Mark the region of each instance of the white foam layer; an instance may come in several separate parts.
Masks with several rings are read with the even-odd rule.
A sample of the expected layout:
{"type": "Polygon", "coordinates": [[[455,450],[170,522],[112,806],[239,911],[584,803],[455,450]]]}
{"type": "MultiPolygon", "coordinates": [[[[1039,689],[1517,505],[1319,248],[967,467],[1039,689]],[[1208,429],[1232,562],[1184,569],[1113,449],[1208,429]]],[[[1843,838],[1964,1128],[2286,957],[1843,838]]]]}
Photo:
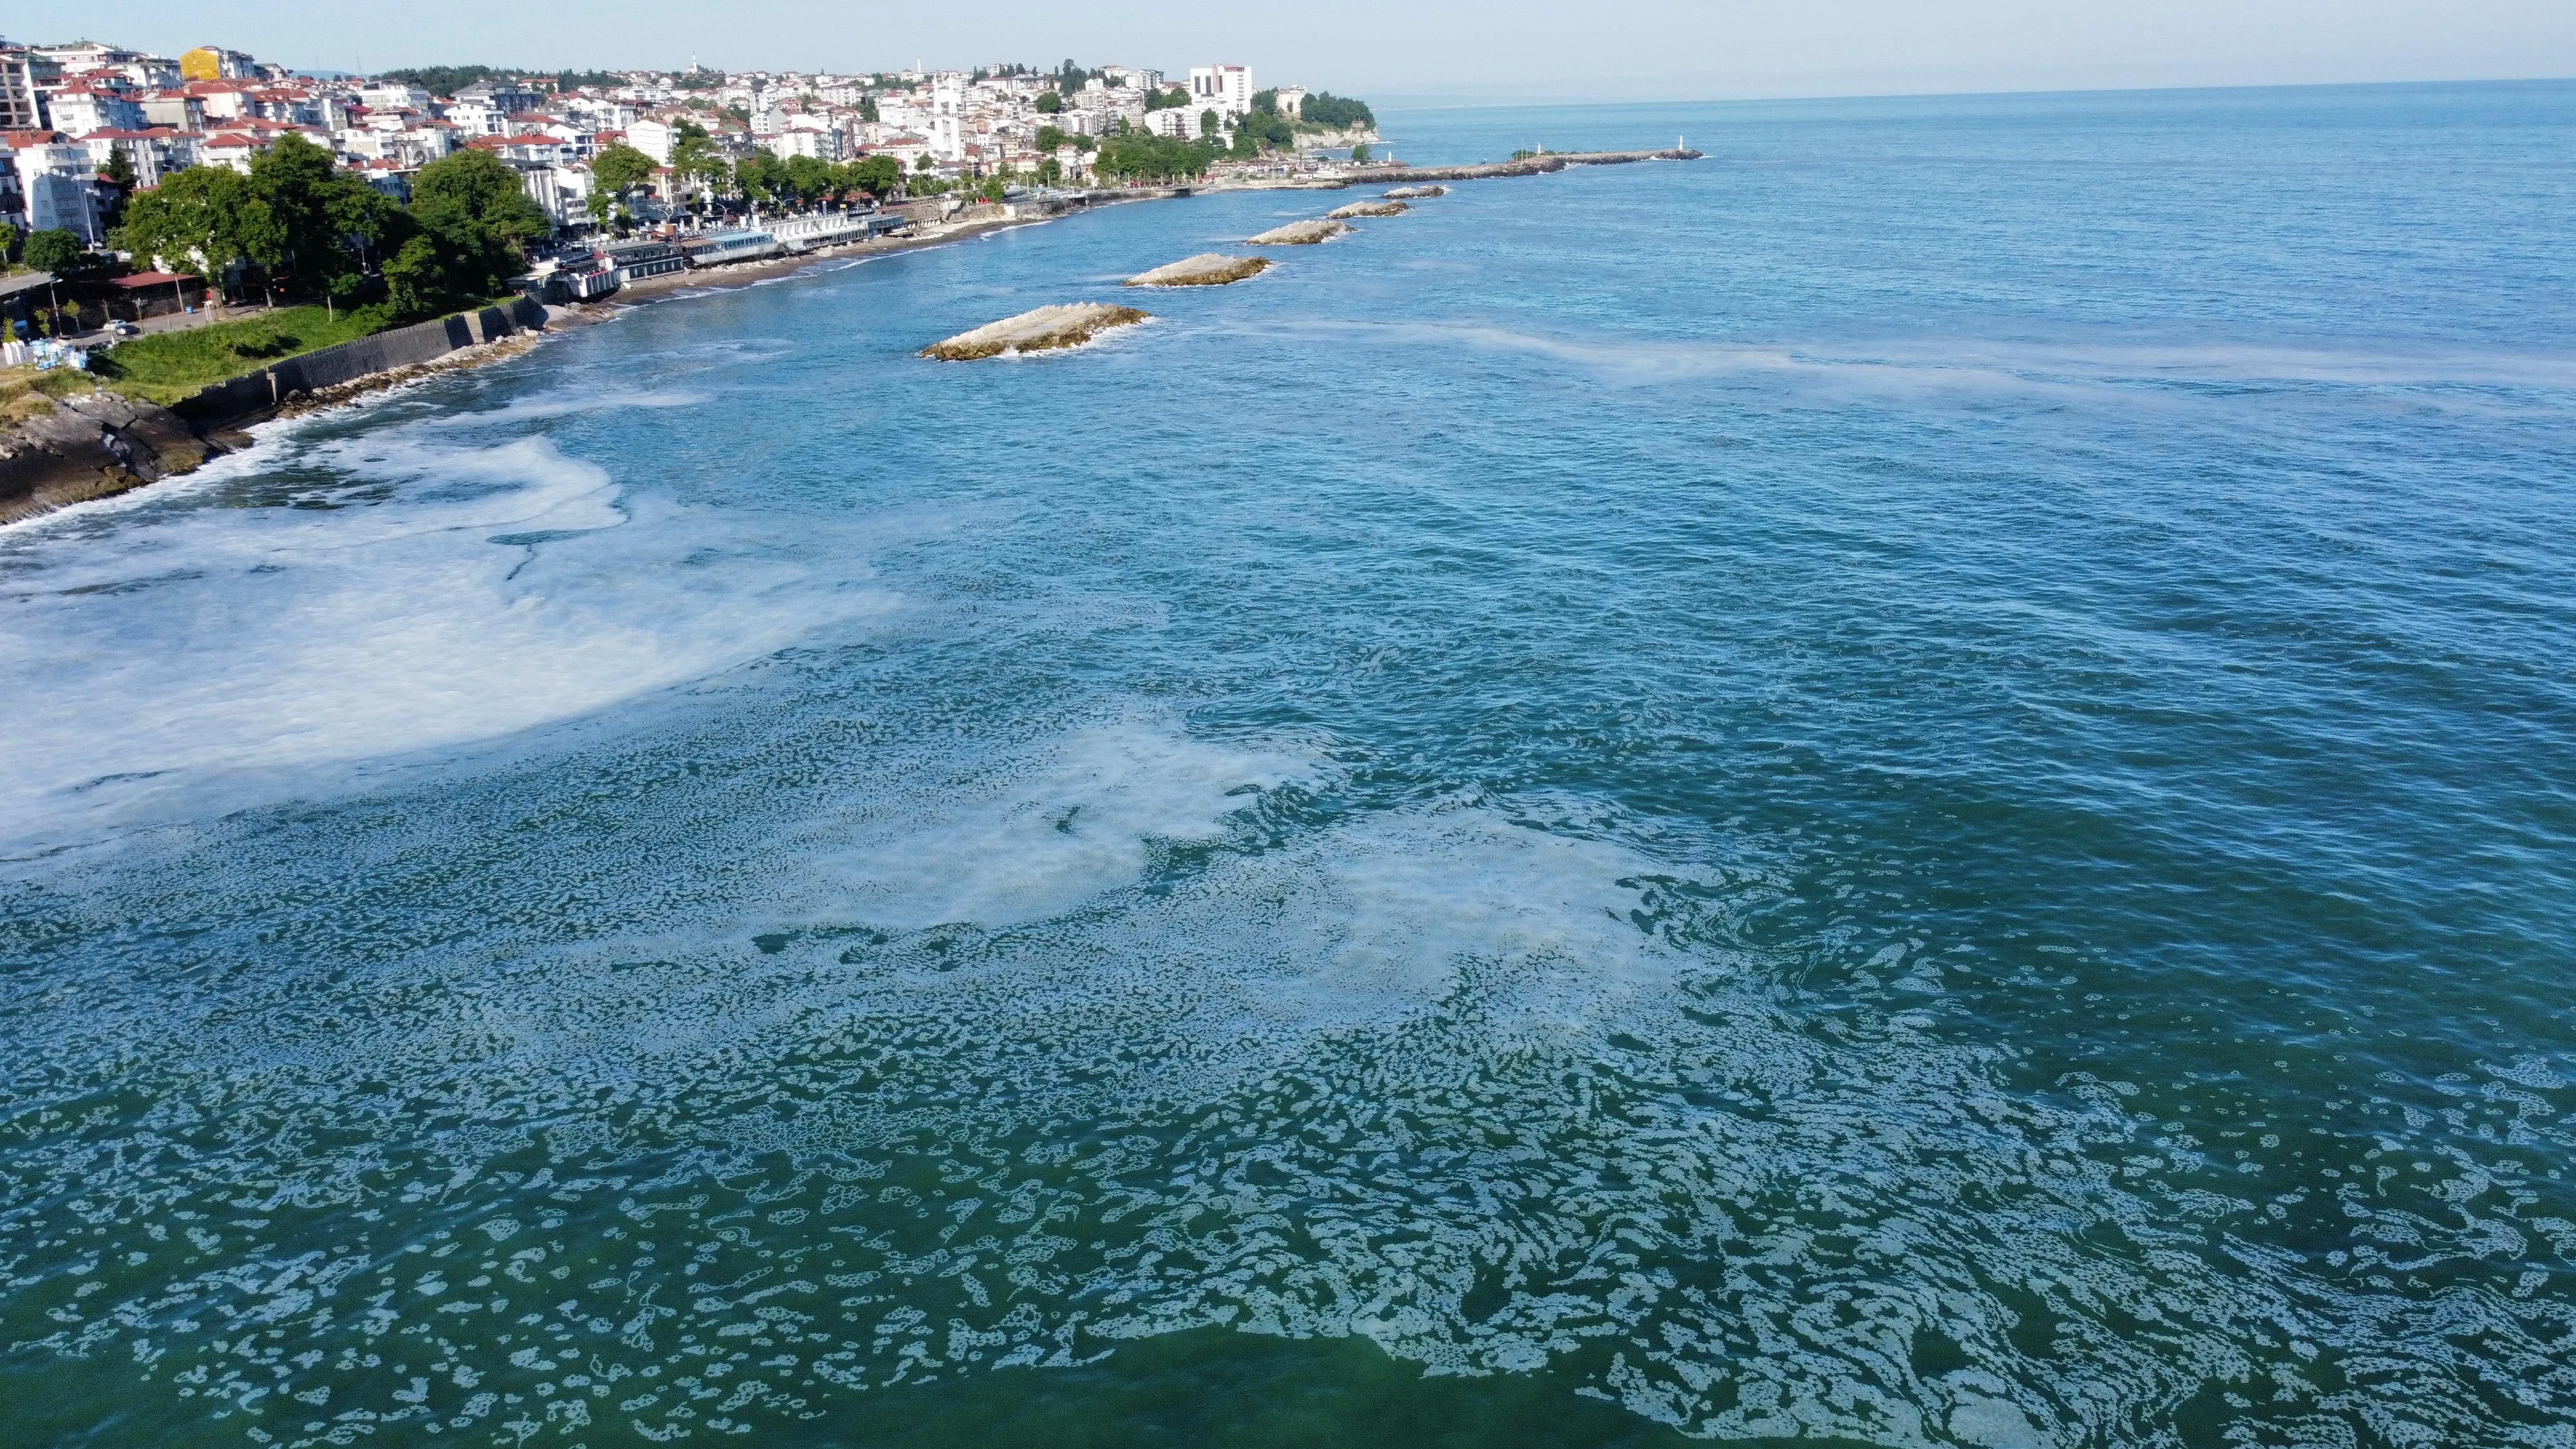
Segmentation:
{"type": "Polygon", "coordinates": [[[812,868],[838,887],[836,913],[905,930],[954,921],[992,928],[1055,916],[1142,876],[1153,841],[1208,841],[1221,834],[1222,819],[1259,791],[1308,773],[1306,762],[1285,754],[1231,749],[1195,742],[1164,728],[1131,723],[1083,728],[1034,759],[979,763],[969,775],[938,782],[948,808],[925,820],[909,805],[886,819],[850,822],[865,842],[818,856],[812,868]]]}
{"type": "Polygon", "coordinates": [[[467,417],[393,427],[352,442],[308,443],[287,435],[186,494],[87,527],[16,539],[5,580],[10,626],[0,637],[0,737],[0,811],[10,843],[59,842],[149,808],[151,797],[257,771],[320,766],[486,739],[572,716],[770,653],[821,623],[884,603],[848,581],[865,571],[844,560],[819,569],[816,550],[656,496],[627,494],[606,472],[531,436],[479,448],[447,439],[467,417]],[[302,505],[224,506],[285,471],[336,474],[297,494],[302,505]]]}

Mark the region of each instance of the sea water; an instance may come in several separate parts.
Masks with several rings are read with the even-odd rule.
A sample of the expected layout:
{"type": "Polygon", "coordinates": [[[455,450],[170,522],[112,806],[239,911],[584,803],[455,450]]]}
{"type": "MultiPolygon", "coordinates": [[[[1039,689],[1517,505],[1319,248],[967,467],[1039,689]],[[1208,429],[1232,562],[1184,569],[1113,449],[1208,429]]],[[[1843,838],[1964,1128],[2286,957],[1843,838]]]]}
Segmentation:
{"type": "Polygon", "coordinates": [[[1118,279],[1350,199],[1268,191],[1133,206],[631,312],[502,364],[278,426],[196,476],[0,533],[0,1412],[10,1444],[1660,1443],[1695,1437],[1900,1445],[2565,1445],[2576,1437],[2576,678],[2576,86],[2527,85],[1391,114],[1397,153],[1421,162],[1689,141],[1709,158],[1466,185],[1235,286],[1151,294],[1152,322],[1072,353],[958,366],[918,360],[922,344],[1043,302],[1124,299],[1118,279]]]}

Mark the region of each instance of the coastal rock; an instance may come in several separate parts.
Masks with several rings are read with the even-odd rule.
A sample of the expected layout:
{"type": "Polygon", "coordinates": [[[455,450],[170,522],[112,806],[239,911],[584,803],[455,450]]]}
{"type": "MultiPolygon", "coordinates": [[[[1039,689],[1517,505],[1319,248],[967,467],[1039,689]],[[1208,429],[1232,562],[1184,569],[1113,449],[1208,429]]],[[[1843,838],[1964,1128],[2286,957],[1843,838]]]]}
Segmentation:
{"type": "Polygon", "coordinates": [[[1076,346],[1112,329],[1146,321],[1150,315],[1134,308],[1098,303],[1076,303],[1044,306],[970,330],[923,349],[920,356],[940,360],[968,360],[1076,346]]]}
{"type": "Polygon", "coordinates": [[[1382,200],[1351,203],[1327,214],[1329,219],[1339,220],[1393,216],[1406,213],[1410,209],[1403,201],[1382,200]]]}
{"type": "Polygon", "coordinates": [[[1291,223],[1266,231],[1249,239],[1249,245],[1308,245],[1317,244],[1347,233],[1351,230],[1344,222],[1327,219],[1312,219],[1291,223]]]}
{"type": "Polygon", "coordinates": [[[1446,185],[1420,185],[1394,188],[1383,193],[1384,199],[1391,201],[1405,201],[1441,197],[1450,193],[1446,185]]]}
{"type": "Polygon", "coordinates": [[[220,450],[165,408],[102,390],[51,398],[43,407],[26,398],[20,421],[0,431],[0,524],[31,517],[74,503],[108,496],[194,468],[220,450]]]}
{"type": "Polygon", "coordinates": [[[1155,268],[1127,280],[1126,286],[1162,287],[1225,285],[1257,275],[1273,265],[1267,258],[1229,256],[1218,253],[1207,253],[1155,268]]]}

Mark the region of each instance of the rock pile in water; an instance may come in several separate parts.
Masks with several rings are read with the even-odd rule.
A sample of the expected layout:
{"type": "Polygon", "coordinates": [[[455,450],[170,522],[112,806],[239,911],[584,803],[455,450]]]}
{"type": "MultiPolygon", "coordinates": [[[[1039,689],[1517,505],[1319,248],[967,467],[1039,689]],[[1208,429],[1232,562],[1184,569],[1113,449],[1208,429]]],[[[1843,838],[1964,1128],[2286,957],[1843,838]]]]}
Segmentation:
{"type": "Polygon", "coordinates": [[[1259,257],[1236,257],[1209,252],[1155,268],[1127,280],[1125,285],[1133,287],[1167,287],[1225,285],[1257,275],[1273,265],[1268,259],[1259,257]]]}
{"type": "Polygon", "coordinates": [[[1328,213],[1328,218],[1336,220],[1393,216],[1406,213],[1410,209],[1402,200],[1381,200],[1351,203],[1328,213]]]}
{"type": "Polygon", "coordinates": [[[1325,219],[1312,219],[1291,223],[1266,231],[1249,239],[1249,245],[1308,245],[1317,244],[1347,233],[1351,229],[1340,221],[1325,219]]]}
{"type": "Polygon", "coordinates": [[[1080,303],[1044,306],[970,330],[923,349],[921,356],[938,360],[968,360],[1076,346],[1112,329],[1147,321],[1149,314],[1134,308],[1098,303],[1080,303]]]}

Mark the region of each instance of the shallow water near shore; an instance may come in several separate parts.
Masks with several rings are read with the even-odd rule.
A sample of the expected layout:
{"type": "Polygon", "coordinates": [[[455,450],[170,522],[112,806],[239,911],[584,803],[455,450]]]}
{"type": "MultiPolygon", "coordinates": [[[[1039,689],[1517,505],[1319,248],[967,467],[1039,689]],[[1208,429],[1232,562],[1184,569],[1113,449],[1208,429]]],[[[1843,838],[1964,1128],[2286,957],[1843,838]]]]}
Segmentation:
{"type": "Polygon", "coordinates": [[[1397,154],[1424,163],[1688,141],[1711,158],[1464,185],[1232,286],[1151,294],[1156,320],[1059,356],[939,365],[920,346],[1044,303],[1122,298],[1122,279],[1350,199],[1273,191],[1132,206],[632,313],[501,364],[288,425],[192,478],[0,534],[0,1419],[28,1444],[1673,1444],[1684,1438],[1901,1445],[2567,1444],[2576,1411],[2576,1036],[2566,924],[2576,906],[2576,394],[2575,85],[2510,85],[1388,115],[1397,154]]]}

